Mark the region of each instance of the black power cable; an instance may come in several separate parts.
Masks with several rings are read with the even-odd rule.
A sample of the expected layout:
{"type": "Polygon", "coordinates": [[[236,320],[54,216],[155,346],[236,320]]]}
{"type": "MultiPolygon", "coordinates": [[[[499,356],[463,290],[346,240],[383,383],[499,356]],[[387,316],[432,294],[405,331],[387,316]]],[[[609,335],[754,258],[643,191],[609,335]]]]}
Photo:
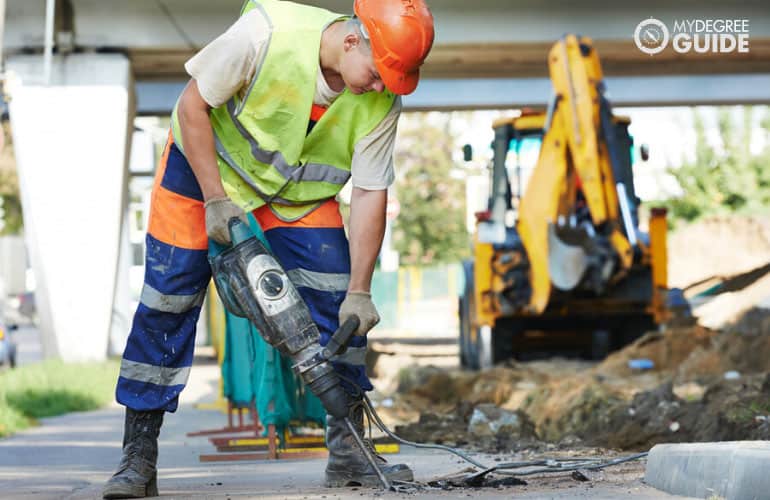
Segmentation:
{"type": "Polygon", "coordinates": [[[176,31],[185,42],[191,50],[198,52],[198,48],[191,38],[178,22],[177,20],[162,0],[156,0],[156,3],[168,20],[172,25],[176,31]]]}
{"type": "Polygon", "coordinates": [[[645,452],[609,460],[588,457],[580,458],[550,458],[528,461],[503,463],[490,467],[485,465],[458,449],[436,444],[423,444],[406,440],[393,433],[384,423],[374,409],[370,399],[364,394],[364,409],[370,421],[373,421],[380,430],[399,443],[423,449],[436,449],[451,453],[459,457],[482,470],[471,474],[462,480],[469,485],[477,485],[487,475],[493,472],[503,475],[514,476],[526,476],[547,473],[560,473],[578,470],[596,470],[644,458],[649,454],[645,452]],[[529,469],[520,471],[514,469],[529,469]]]}

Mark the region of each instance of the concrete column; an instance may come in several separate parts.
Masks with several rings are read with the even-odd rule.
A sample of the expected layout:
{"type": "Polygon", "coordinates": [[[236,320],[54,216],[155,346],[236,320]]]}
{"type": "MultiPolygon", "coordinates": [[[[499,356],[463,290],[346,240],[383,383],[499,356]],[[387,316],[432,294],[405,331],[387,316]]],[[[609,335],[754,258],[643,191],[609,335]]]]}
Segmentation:
{"type": "Polygon", "coordinates": [[[119,255],[115,285],[110,331],[108,337],[108,347],[107,354],[111,356],[120,356],[124,351],[136,306],[132,307],[131,300],[130,271],[132,259],[128,219],[130,215],[127,203],[124,209],[123,220],[119,237],[119,255]]]}
{"type": "Polygon", "coordinates": [[[7,296],[23,294],[26,290],[26,274],[27,262],[23,238],[19,236],[4,236],[0,238],[0,273],[2,284],[2,289],[4,294],[3,299],[7,296]]]}
{"type": "Polygon", "coordinates": [[[54,57],[49,86],[43,82],[43,60],[41,56],[18,56],[7,59],[8,87],[11,98],[9,107],[24,213],[26,243],[36,280],[36,294],[44,356],[72,361],[105,359],[108,347],[108,337],[113,317],[121,318],[125,313],[113,313],[122,225],[126,205],[127,160],[134,109],[132,73],[128,59],[121,54],[78,54],[54,57]]]}

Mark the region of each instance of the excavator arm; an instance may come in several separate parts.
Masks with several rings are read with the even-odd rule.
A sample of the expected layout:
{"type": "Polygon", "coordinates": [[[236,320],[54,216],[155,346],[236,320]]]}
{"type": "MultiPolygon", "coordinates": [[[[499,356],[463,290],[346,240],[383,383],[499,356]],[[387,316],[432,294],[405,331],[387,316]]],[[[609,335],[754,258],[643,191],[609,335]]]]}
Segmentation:
{"type": "Polygon", "coordinates": [[[517,229],[529,259],[531,294],[525,309],[531,313],[541,313],[547,306],[554,286],[563,290],[573,289],[589,275],[592,289],[599,292],[610,283],[622,277],[632,266],[636,228],[626,215],[618,193],[625,195],[621,185],[616,185],[611,156],[618,153],[608,141],[614,133],[609,103],[603,96],[604,87],[599,59],[588,38],[567,35],[550,50],[548,62],[555,97],[549,109],[539,159],[520,202],[517,229]],[[578,194],[583,197],[591,219],[576,222],[574,209],[578,194]]]}

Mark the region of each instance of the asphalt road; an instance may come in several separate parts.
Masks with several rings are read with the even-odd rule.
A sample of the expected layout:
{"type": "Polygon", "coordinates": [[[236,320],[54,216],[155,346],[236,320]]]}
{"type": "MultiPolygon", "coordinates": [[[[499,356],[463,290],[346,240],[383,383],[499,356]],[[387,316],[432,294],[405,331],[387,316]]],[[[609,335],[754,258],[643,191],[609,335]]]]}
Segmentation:
{"type": "Polygon", "coordinates": [[[13,338],[17,345],[17,365],[23,365],[41,361],[42,359],[42,348],[40,339],[39,330],[33,325],[20,325],[18,329],[13,333],[13,338]]]}

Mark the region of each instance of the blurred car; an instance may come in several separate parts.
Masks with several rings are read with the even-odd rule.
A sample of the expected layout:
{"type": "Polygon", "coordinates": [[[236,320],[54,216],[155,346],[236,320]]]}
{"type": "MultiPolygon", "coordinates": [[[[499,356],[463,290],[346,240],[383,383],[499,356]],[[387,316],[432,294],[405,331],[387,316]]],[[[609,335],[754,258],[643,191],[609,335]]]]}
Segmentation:
{"type": "Polygon", "coordinates": [[[28,318],[32,319],[36,312],[35,297],[34,292],[25,292],[16,295],[9,298],[8,305],[11,309],[28,318]]]}
{"type": "Polygon", "coordinates": [[[17,346],[11,333],[17,329],[17,325],[7,324],[4,321],[0,320],[0,366],[13,368],[16,366],[17,354],[17,346]]]}

